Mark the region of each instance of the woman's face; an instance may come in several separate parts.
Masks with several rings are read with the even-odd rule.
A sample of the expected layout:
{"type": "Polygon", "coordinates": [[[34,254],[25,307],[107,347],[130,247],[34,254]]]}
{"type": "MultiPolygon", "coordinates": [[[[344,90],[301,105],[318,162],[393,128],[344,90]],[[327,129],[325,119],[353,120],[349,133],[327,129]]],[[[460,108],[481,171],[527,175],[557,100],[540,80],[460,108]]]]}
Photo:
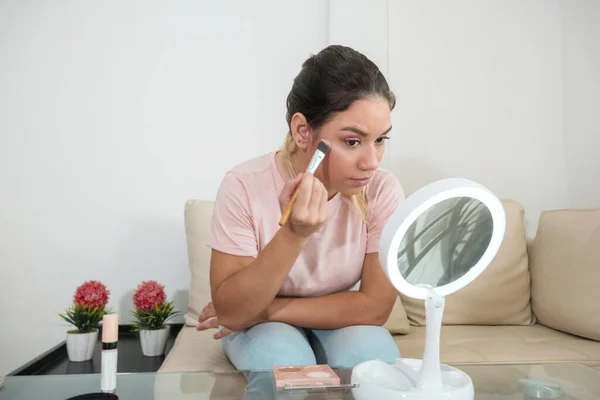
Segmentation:
{"type": "Polygon", "coordinates": [[[309,146],[309,152],[310,156],[316,149],[321,139],[327,139],[331,145],[330,151],[316,174],[331,194],[339,192],[345,195],[358,194],[369,181],[378,167],[385,151],[385,142],[391,129],[390,109],[387,100],[379,97],[355,101],[347,110],[336,114],[318,130],[317,134],[313,136],[309,146]]]}

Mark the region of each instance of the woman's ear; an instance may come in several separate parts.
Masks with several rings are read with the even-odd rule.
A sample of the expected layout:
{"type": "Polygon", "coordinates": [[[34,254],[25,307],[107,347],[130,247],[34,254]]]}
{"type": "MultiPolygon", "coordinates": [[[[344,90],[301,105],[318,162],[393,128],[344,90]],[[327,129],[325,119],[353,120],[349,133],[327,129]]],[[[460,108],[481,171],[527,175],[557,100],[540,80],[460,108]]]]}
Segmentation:
{"type": "Polygon", "coordinates": [[[295,113],[292,117],[290,125],[292,137],[297,147],[302,150],[306,150],[309,146],[312,132],[304,115],[300,113],[295,113]]]}

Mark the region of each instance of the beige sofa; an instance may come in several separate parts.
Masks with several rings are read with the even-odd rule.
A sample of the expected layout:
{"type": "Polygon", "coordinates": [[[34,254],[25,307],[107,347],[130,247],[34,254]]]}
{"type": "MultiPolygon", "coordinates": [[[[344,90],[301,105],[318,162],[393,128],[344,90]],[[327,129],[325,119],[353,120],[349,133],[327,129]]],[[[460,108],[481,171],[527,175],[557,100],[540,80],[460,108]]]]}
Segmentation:
{"type": "MultiPolygon", "coordinates": [[[[504,200],[507,217],[507,231],[501,249],[491,264],[478,279],[461,291],[447,298],[441,337],[441,362],[458,365],[465,364],[581,362],[600,369],[600,210],[555,210],[542,213],[535,238],[527,240],[524,224],[525,211],[519,203],[511,200],[504,200]]],[[[185,316],[185,325],[159,371],[230,371],[235,369],[225,355],[219,342],[212,338],[214,331],[196,332],[195,325],[199,311],[211,299],[208,280],[210,249],[205,246],[213,205],[210,201],[190,200],[185,207],[185,220],[191,276],[188,311],[185,316]]],[[[424,341],[424,313],[423,302],[399,296],[391,316],[385,326],[392,332],[403,357],[422,357],[424,341]]]]}

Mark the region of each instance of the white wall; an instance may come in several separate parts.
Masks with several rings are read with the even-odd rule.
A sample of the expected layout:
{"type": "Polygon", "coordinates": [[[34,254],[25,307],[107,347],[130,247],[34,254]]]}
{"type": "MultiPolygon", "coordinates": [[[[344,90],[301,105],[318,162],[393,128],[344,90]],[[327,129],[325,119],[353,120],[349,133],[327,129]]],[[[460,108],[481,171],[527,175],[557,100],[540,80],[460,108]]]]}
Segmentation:
{"type": "Polygon", "coordinates": [[[596,1],[558,1],[530,0],[522,2],[477,2],[462,0],[451,4],[413,0],[376,0],[370,3],[359,0],[330,0],[330,43],[340,39],[376,60],[387,76],[398,97],[398,105],[393,115],[394,131],[384,165],[398,176],[408,194],[429,182],[451,176],[464,176],[483,183],[503,198],[513,198],[525,206],[528,235],[535,235],[540,211],[547,209],[569,207],[591,207],[600,205],[600,191],[593,183],[600,179],[600,163],[595,156],[600,150],[600,121],[598,117],[600,74],[599,9],[596,1]]]}
{"type": "Polygon", "coordinates": [[[395,137],[392,141],[391,168],[402,181],[408,193],[435,179],[453,176],[467,177],[486,185],[500,197],[516,199],[525,206],[528,235],[535,236],[540,212],[547,209],[570,207],[600,207],[600,162],[598,157],[600,146],[600,3],[594,0],[560,1],[531,0],[516,2],[459,0],[451,3],[401,0],[388,2],[388,20],[380,23],[388,26],[388,78],[400,98],[394,114],[395,137]]]}
{"type": "Polygon", "coordinates": [[[303,60],[327,44],[327,3],[319,0],[297,2],[265,1],[174,2],[144,1],[121,2],[116,9],[101,2],[32,2],[16,1],[0,2],[0,183],[0,307],[3,327],[0,331],[0,375],[5,374],[63,340],[66,327],[56,314],[68,306],[75,287],[85,280],[100,279],[112,290],[111,306],[121,314],[121,322],[130,321],[131,292],[142,279],[158,279],[183,310],[186,305],[189,274],[183,226],[183,207],[188,198],[212,199],[225,171],[250,156],[273,150],[282,143],[286,131],[285,98],[303,60]]]}
{"type": "Polygon", "coordinates": [[[567,204],[567,178],[562,125],[561,66],[562,57],[560,45],[561,31],[559,10],[556,3],[542,0],[518,2],[478,2],[462,0],[449,3],[406,0],[390,3],[389,59],[390,79],[394,87],[399,88],[399,102],[394,123],[397,128],[394,156],[395,170],[410,191],[430,181],[451,176],[464,176],[484,184],[502,198],[513,198],[526,206],[528,232],[534,234],[539,212],[544,209],[562,207],[567,204]]]}
{"type": "MultiPolygon", "coordinates": [[[[328,44],[342,44],[353,48],[362,53],[375,63],[386,77],[388,76],[388,28],[387,24],[388,6],[388,0],[329,0],[329,5],[328,44]]],[[[386,169],[391,170],[391,152],[387,151],[382,159],[381,166],[386,169]]]]}
{"type": "Polygon", "coordinates": [[[563,1],[480,2],[460,0],[451,5],[410,0],[317,0],[296,2],[266,1],[176,2],[129,1],[112,10],[98,2],[34,2],[12,0],[0,4],[0,305],[3,327],[0,334],[0,376],[63,340],[66,328],[55,314],[69,305],[74,288],[84,280],[101,279],[112,291],[111,305],[128,323],[132,289],[143,279],[159,279],[182,310],[186,307],[188,275],[182,212],[186,198],[213,199],[223,173],[234,164],[279,146],[285,132],[285,97],[304,58],[331,42],[355,46],[381,65],[399,99],[393,116],[394,132],[384,166],[397,174],[408,193],[436,179],[459,174],[484,183],[502,197],[511,197],[526,205],[529,233],[533,235],[539,212],[546,208],[600,204],[600,193],[590,182],[598,182],[599,162],[589,156],[598,154],[599,57],[598,42],[600,19],[597,2],[563,1]]]}
{"type": "Polygon", "coordinates": [[[600,35],[600,3],[596,0],[560,0],[560,6],[563,31],[562,44],[563,55],[562,62],[563,73],[564,129],[568,184],[568,207],[598,207],[600,203],[600,35]]]}

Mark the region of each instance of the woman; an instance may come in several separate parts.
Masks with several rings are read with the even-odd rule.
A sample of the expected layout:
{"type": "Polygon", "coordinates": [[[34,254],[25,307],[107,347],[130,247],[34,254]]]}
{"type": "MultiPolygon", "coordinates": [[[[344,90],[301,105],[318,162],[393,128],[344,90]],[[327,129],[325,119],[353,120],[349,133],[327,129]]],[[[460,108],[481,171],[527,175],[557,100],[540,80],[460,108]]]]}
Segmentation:
{"type": "Polygon", "coordinates": [[[214,338],[221,339],[226,354],[238,370],[254,371],[269,370],[274,366],[325,363],[335,367],[351,367],[368,359],[379,359],[392,363],[400,354],[391,334],[381,326],[386,322],[393,307],[397,293],[384,274],[378,260],[379,239],[386,221],[405,197],[397,180],[389,173],[378,169],[391,128],[390,114],[395,104],[394,96],[376,65],[364,56],[348,47],[330,46],[305,61],[287,98],[287,121],[289,130],[282,150],[246,161],[227,173],[218,191],[212,223],[210,278],[212,301],[201,313],[197,330],[222,327],[214,338]],[[321,139],[330,145],[330,151],[315,174],[303,173],[321,139]],[[280,228],[278,222],[297,186],[299,193],[288,222],[280,228]],[[360,280],[360,290],[348,291],[360,280]]]}

